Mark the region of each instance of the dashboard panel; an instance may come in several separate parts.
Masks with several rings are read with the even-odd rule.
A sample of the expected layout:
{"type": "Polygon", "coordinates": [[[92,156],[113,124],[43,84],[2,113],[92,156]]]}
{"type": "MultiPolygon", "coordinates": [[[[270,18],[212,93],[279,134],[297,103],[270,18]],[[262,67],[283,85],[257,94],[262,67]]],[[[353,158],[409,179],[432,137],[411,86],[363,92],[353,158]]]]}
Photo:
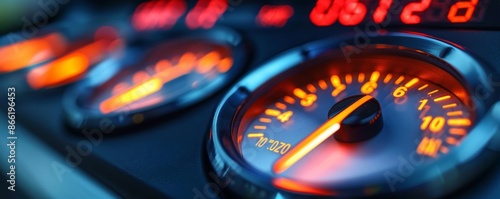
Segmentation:
{"type": "Polygon", "coordinates": [[[4,12],[9,21],[0,27],[0,87],[5,93],[0,126],[3,142],[0,168],[4,174],[1,193],[9,198],[345,198],[445,197],[468,198],[497,198],[500,184],[499,154],[500,150],[500,26],[500,2],[491,0],[374,0],[260,1],[230,0],[70,1],[60,0],[26,1],[0,3],[4,9],[23,8],[23,12],[4,12]]]}

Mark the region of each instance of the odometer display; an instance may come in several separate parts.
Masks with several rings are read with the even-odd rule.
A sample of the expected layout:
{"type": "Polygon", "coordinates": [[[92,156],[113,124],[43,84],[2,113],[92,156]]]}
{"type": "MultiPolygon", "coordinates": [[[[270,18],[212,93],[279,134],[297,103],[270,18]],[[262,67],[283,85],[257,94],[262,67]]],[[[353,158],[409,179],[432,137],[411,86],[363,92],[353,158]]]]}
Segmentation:
{"type": "Polygon", "coordinates": [[[312,23],[318,26],[327,26],[332,25],[338,21],[341,25],[350,26],[360,24],[363,20],[372,21],[377,24],[387,25],[388,23],[395,24],[398,22],[404,24],[458,24],[483,22],[485,13],[489,0],[424,0],[412,1],[404,0],[402,1],[392,0],[318,0],[309,17],[312,23]]]}

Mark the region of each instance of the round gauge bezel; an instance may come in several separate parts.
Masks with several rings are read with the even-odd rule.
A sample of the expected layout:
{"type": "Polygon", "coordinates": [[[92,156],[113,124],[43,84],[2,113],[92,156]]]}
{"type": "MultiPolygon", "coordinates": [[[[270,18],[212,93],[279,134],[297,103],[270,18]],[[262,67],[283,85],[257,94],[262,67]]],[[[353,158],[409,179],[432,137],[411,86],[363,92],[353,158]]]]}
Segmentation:
{"type": "MultiPolygon", "coordinates": [[[[497,93],[491,94],[489,98],[483,97],[478,94],[478,88],[492,88],[491,83],[485,80],[491,69],[458,46],[429,36],[412,33],[385,33],[384,35],[368,38],[371,45],[357,46],[347,44],[357,42],[350,37],[338,38],[331,38],[311,43],[291,50],[271,60],[244,78],[233,87],[223,99],[217,108],[212,125],[207,147],[209,156],[214,169],[221,178],[228,178],[233,181],[231,191],[243,196],[274,197],[278,194],[293,197],[310,197],[314,195],[286,191],[275,187],[272,183],[272,177],[255,169],[245,162],[239,153],[239,149],[234,143],[235,137],[239,124],[238,120],[245,105],[253,102],[249,98],[257,92],[267,83],[276,79],[295,67],[299,66],[304,62],[312,60],[326,52],[344,47],[366,49],[383,49],[392,48],[410,50],[417,54],[441,62],[438,66],[456,77],[462,84],[468,92],[476,115],[476,124],[461,144],[444,157],[440,158],[427,168],[416,168],[410,177],[405,178],[405,183],[392,193],[409,193],[426,196],[439,196],[449,192],[464,184],[467,180],[475,177],[474,172],[465,172],[472,167],[485,167],[487,162],[492,161],[494,154],[490,152],[492,145],[491,140],[497,133],[500,118],[494,115],[493,109],[500,109],[500,104],[492,96],[497,96],[497,93]],[[449,183],[445,186],[425,186],[426,183],[432,184],[438,182],[444,178],[456,178],[459,172],[465,180],[449,183]],[[431,166],[433,170],[429,170],[431,166]]],[[[364,195],[346,191],[337,195],[351,197],[364,195]]],[[[382,193],[388,194],[392,191],[383,190],[382,193]]]]}
{"type": "Polygon", "coordinates": [[[145,121],[177,111],[199,102],[208,97],[233,80],[243,71],[247,58],[247,51],[242,36],[233,30],[221,28],[205,31],[197,31],[175,37],[167,38],[162,37],[161,42],[172,42],[181,41],[203,40],[225,45],[229,48],[233,59],[233,66],[228,72],[217,77],[212,81],[210,85],[202,89],[189,92],[180,96],[176,99],[156,104],[152,107],[148,106],[122,112],[116,112],[105,114],[83,107],[80,104],[85,97],[90,95],[92,90],[97,88],[121,70],[130,70],[129,64],[134,66],[134,61],[127,60],[124,64],[118,60],[114,60],[110,63],[106,64],[108,68],[96,68],[96,70],[107,71],[109,74],[100,73],[88,76],[85,81],[79,83],[73,87],[69,88],[65,94],[63,100],[63,104],[65,112],[66,123],[73,129],[92,128],[98,128],[104,120],[112,123],[115,127],[120,128],[143,123],[145,121]],[[140,116],[142,118],[140,122],[134,121],[134,116],[140,116]]]}

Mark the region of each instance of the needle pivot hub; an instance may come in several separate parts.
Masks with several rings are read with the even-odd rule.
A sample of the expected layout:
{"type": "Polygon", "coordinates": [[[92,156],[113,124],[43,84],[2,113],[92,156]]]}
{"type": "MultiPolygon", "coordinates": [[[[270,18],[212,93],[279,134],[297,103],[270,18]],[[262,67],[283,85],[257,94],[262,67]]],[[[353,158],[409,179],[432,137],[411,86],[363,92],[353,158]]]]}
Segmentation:
{"type": "MultiPolygon", "coordinates": [[[[382,129],[383,125],[382,113],[380,103],[374,98],[372,98],[365,103],[349,114],[341,123],[341,127],[334,135],[335,139],[342,142],[348,142],[348,143],[365,141],[373,137],[379,133],[382,129]]],[[[344,99],[333,105],[330,109],[328,113],[328,117],[329,119],[334,117],[345,109],[349,106],[365,96],[367,95],[355,95],[344,99]]]]}

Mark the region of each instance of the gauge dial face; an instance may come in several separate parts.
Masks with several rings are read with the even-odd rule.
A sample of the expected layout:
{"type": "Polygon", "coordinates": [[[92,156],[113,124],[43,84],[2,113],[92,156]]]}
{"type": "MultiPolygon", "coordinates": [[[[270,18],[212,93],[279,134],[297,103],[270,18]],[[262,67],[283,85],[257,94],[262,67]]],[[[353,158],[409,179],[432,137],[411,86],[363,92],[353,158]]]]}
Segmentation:
{"type": "Polygon", "coordinates": [[[125,53],[125,59],[115,62],[113,67],[100,67],[98,71],[94,71],[89,80],[79,85],[68,93],[65,103],[67,114],[67,118],[71,126],[78,128],[85,126],[90,127],[98,126],[101,119],[109,118],[119,127],[138,124],[156,117],[168,114],[204,99],[225,85],[240,72],[245,59],[240,37],[236,33],[221,30],[180,37],[158,42],[145,42],[128,46],[125,53]]]}
{"type": "Polygon", "coordinates": [[[132,111],[162,103],[169,102],[176,100],[181,96],[208,86],[213,81],[230,70],[233,65],[233,59],[230,47],[213,42],[200,39],[190,40],[168,42],[159,45],[151,50],[147,57],[133,68],[120,73],[97,90],[88,105],[92,109],[97,109],[104,114],[108,114],[132,111]]]}
{"type": "Polygon", "coordinates": [[[384,173],[398,169],[402,159],[409,159],[422,165],[428,165],[447,154],[461,143],[474,123],[474,114],[463,101],[466,91],[455,78],[434,64],[410,56],[368,53],[349,62],[342,58],[334,59],[329,58],[304,64],[300,70],[289,72],[290,75],[279,78],[259,89],[253,97],[254,101],[241,112],[239,125],[235,134],[237,145],[243,160],[253,168],[274,178],[273,182],[276,187],[292,191],[317,194],[334,187],[362,187],[366,185],[378,185],[387,183],[384,173]],[[319,189],[303,189],[309,185],[319,189]]]}

